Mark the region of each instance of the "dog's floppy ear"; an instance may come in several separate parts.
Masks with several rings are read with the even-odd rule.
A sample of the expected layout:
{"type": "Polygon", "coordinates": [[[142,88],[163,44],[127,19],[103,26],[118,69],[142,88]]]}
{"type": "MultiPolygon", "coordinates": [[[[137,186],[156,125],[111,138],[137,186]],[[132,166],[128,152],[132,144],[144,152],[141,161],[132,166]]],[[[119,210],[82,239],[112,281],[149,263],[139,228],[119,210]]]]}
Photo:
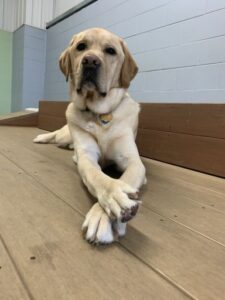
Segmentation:
{"type": "Polygon", "coordinates": [[[64,50],[60,56],[59,61],[59,65],[62,72],[65,76],[66,78],[66,80],[67,82],[70,74],[71,80],[73,77],[73,73],[71,60],[70,55],[70,51],[75,41],[76,37],[75,35],[71,40],[68,48],[64,50]]]}
{"type": "Polygon", "coordinates": [[[72,75],[72,67],[69,50],[71,49],[67,48],[68,49],[64,50],[60,56],[59,61],[59,65],[62,72],[65,76],[66,77],[66,81],[68,81],[68,78],[71,73],[72,75]]]}
{"type": "Polygon", "coordinates": [[[120,78],[120,86],[124,88],[128,88],[132,79],[134,78],[137,73],[138,69],[137,65],[133,58],[124,42],[124,41],[121,40],[121,45],[125,56],[121,71],[120,78]]]}

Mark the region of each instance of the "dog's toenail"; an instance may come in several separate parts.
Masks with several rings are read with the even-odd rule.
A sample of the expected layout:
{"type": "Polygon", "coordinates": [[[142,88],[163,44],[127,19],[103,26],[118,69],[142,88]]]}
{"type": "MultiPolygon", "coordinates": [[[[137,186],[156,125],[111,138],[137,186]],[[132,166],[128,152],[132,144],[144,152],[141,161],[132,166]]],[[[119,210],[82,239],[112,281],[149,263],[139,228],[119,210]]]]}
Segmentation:
{"type": "Polygon", "coordinates": [[[139,196],[137,192],[135,193],[129,193],[128,196],[129,198],[134,200],[138,200],[139,196]]]}
{"type": "Polygon", "coordinates": [[[125,223],[132,219],[133,215],[132,217],[131,212],[130,210],[126,210],[122,215],[121,222],[124,223],[125,223]]]}
{"type": "Polygon", "coordinates": [[[137,205],[136,205],[132,207],[131,210],[131,215],[134,216],[135,216],[138,210],[139,206],[137,205]]]}

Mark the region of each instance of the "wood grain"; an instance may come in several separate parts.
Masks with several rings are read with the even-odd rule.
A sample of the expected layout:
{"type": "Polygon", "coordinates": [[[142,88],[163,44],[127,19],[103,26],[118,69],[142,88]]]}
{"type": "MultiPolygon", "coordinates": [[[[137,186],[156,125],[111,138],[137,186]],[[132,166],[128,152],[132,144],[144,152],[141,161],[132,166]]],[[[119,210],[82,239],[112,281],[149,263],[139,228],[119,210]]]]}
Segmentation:
{"type": "MultiPolygon", "coordinates": [[[[203,174],[157,162],[148,161],[149,169],[154,168],[153,177],[150,172],[149,183],[143,193],[144,204],[137,217],[130,223],[128,235],[121,241],[121,245],[178,288],[194,299],[224,299],[224,285],[225,275],[224,264],[225,248],[222,243],[224,224],[224,214],[219,215],[216,209],[207,205],[206,210],[202,209],[198,204],[204,201],[204,196],[209,184],[218,183],[218,192],[223,194],[224,180],[203,174]],[[182,187],[178,178],[183,180],[187,179],[189,184],[182,194],[182,187]],[[199,181],[200,187],[198,191],[199,199],[189,197],[197,190],[199,181]],[[195,181],[195,189],[190,193],[195,181]],[[173,216],[177,212],[179,220],[173,216]],[[213,226],[206,224],[212,220],[213,226]],[[162,174],[163,180],[156,174],[162,174]],[[164,180],[167,175],[170,181],[164,180]],[[160,183],[163,187],[160,193],[160,183]],[[178,194],[175,192],[178,186],[178,194]]],[[[91,205],[91,199],[81,183],[75,167],[71,162],[72,152],[58,149],[53,145],[37,145],[28,142],[32,137],[42,131],[33,129],[29,130],[22,129],[13,133],[9,127],[6,132],[0,132],[5,145],[0,147],[0,151],[7,157],[21,167],[37,181],[59,198],[84,216],[91,205]],[[14,138],[9,140],[9,131],[14,138]],[[26,130],[26,138],[22,137],[26,130]],[[20,144],[22,139],[25,145],[20,144]],[[18,150],[16,145],[20,145],[18,150]]],[[[213,198],[213,188],[209,186],[213,198]]],[[[219,201],[215,190],[215,200],[219,201]]]]}
{"type": "Polygon", "coordinates": [[[39,102],[39,110],[40,114],[41,114],[58,117],[63,117],[65,116],[65,112],[67,107],[69,103],[68,101],[52,101],[42,100],[40,101],[39,102]]]}
{"type": "Polygon", "coordinates": [[[137,142],[141,155],[147,157],[165,162],[171,163],[177,165],[215,175],[225,177],[225,140],[223,139],[183,134],[145,129],[139,129],[138,133],[137,142]]]}
{"type": "MultiPolygon", "coordinates": [[[[96,248],[89,245],[83,240],[80,231],[83,218],[78,211],[67,204],[48,187],[36,182],[32,169],[28,172],[7,159],[4,155],[0,155],[0,163],[2,168],[0,186],[1,190],[0,211],[0,227],[5,237],[5,241],[12,254],[14,260],[31,291],[34,299],[47,300],[63,299],[62,300],[82,299],[156,299],[160,291],[160,299],[190,299],[190,298],[119,245],[114,245],[107,248],[96,248]],[[16,188],[8,188],[14,186],[16,181],[16,188]]],[[[48,177],[52,175],[55,171],[47,168],[48,177]]]]}
{"type": "Polygon", "coordinates": [[[185,133],[191,135],[214,137],[221,138],[225,139],[225,104],[170,104],[160,103],[162,104],[154,103],[141,103],[141,110],[139,127],[143,129],[148,129],[168,132],[181,133],[185,133]]]}
{"type": "Polygon", "coordinates": [[[38,122],[38,127],[45,130],[52,131],[59,129],[65,125],[66,124],[66,120],[65,116],[63,117],[54,116],[42,114],[40,112],[38,122]]]}
{"type": "Polygon", "coordinates": [[[56,130],[60,128],[66,124],[65,112],[69,102],[61,101],[49,101],[43,100],[39,102],[39,112],[38,127],[45,130],[52,131],[56,130]]]}
{"type": "MultiPolygon", "coordinates": [[[[158,161],[153,160],[144,158],[142,158],[148,171],[155,174],[160,177],[168,179],[171,178],[176,178],[177,180],[181,180],[189,185],[198,187],[199,188],[204,188],[208,193],[212,192],[214,195],[218,194],[225,197],[225,180],[222,178],[220,178],[206,174],[189,170],[188,171],[184,168],[179,167],[166,163],[162,163],[158,161]]],[[[205,198],[203,196],[203,201],[205,198]]]]}
{"type": "Polygon", "coordinates": [[[6,115],[0,116],[0,125],[13,126],[20,126],[37,127],[38,123],[38,113],[34,112],[24,111],[20,111],[22,112],[11,113],[6,115]]]}
{"type": "MultiPolygon", "coordinates": [[[[225,177],[225,158],[224,154],[225,146],[225,104],[169,104],[141,103],[141,109],[139,127],[137,138],[138,147],[141,155],[150,158],[156,159],[161,161],[215,175],[225,177]]],[[[58,129],[63,126],[66,122],[64,115],[68,102],[48,101],[40,101],[39,128],[52,131],[58,129]]]]}
{"type": "Polygon", "coordinates": [[[0,298],[6,300],[26,300],[31,299],[29,291],[27,290],[17,272],[14,265],[13,264],[8,253],[4,246],[2,236],[0,236],[0,298]]]}

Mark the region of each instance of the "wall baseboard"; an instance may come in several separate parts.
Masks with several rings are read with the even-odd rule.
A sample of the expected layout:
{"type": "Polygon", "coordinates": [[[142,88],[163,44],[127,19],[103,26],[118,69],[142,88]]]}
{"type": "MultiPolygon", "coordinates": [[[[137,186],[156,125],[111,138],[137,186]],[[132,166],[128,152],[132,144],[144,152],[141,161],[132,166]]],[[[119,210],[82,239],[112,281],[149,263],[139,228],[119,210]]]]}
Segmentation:
{"type": "MultiPolygon", "coordinates": [[[[221,177],[225,177],[225,104],[168,104],[142,103],[139,121],[139,128],[137,138],[137,144],[141,155],[145,157],[154,159],[221,177]]],[[[39,128],[52,131],[58,129],[66,124],[65,113],[68,103],[64,101],[44,101],[40,101],[39,112],[39,128]]]]}
{"type": "Polygon", "coordinates": [[[49,101],[41,100],[39,103],[39,109],[38,126],[41,130],[42,129],[50,131],[53,131],[60,128],[66,124],[66,120],[65,113],[67,107],[69,103],[68,101],[49,101]]]}
{"type": "Polygon", "coordinates": [[[0,125],[11,126],[18,126],[37,127],[38,125],[38,113],[36,112],[22,111],[20,112],[10,113],[6,115],[0,116],[0,125]]]}

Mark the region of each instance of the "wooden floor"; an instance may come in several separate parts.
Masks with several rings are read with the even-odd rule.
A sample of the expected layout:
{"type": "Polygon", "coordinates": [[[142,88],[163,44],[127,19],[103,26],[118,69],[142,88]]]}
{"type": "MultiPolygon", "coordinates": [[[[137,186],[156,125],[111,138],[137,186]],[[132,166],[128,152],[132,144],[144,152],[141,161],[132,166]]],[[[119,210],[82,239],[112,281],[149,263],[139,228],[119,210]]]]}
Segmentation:
{"type": "Polygon", "coordinates": [[[84,216],[92,204],[91,198],[83,187],[75,167],[71,160],[72,152],[60,149],[53,145],[38,145],[32,143],[32,138],[42,131],[35,128],[0,127],[0,300],[23,300],[30,299],[47,300],[114,299],[154,300],[199,299],[220,300],[225,299],[225,180],[150,160],[144,160],[148,173],[148,184],[143,191],[143,204],[137,217],[129,223],[128,233],[125,238],[111,246],[98,248],[91,246],[82,239],[81,227],[84,216]]]}

